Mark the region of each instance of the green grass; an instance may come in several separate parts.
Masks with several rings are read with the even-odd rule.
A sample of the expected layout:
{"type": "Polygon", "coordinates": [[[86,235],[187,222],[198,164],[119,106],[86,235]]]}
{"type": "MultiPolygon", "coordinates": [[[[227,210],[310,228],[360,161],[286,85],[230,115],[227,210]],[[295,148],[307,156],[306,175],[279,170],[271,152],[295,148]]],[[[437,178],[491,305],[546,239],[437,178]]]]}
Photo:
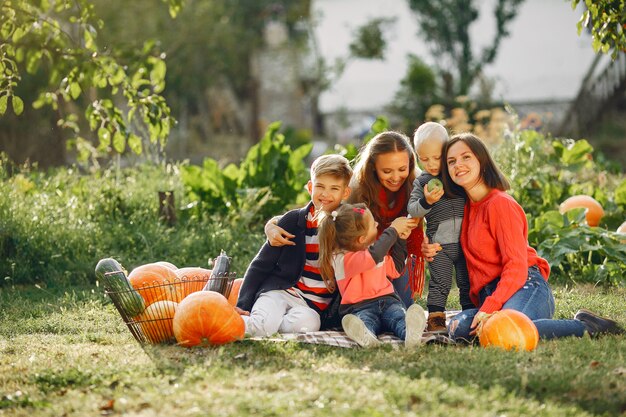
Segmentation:
{"type": "MultiPolygon", "coordinates": [[[[72,416],[95,415],[239,416],[243,415],[362,416],[416,415],[451,416],[572,416],[619,415],[626,412],[626,353],[625,336],[542,341],[535,351],[528,353],[506,352],[474,346],[425,346],[419,350],[409,351],[387,345],[373,349],[346,349],[306,344],[244,341],[218,348],[185,349],[177,346],[158,346],[144,351],[132,337],[115,310],[98,288],[76,289],[72,291],[25,288],[0,288],[0,415],[23,416],[72,416]]],[[[558,317],[570,317],[580,307],[587,307],[626,323],[624,304],[626,288],[604,290],[591,287],[555,288],[558,317]]]]}

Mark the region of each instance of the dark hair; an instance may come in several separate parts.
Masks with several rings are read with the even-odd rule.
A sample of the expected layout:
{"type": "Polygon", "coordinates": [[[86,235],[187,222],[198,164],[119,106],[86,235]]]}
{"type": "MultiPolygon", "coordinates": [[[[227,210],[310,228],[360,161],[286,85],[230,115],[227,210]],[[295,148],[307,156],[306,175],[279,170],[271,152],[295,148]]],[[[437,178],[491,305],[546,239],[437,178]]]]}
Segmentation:
{"type": "Polygon", "coordinates": [[[413,182],[416,176],[416,159],[408,137],[399,132],[391,131],[386,131],[378,134],[374,137],[360,150],[354,170],[354,175],[351,183],[352,193],[348,202],[354,202],[365,203],[372,213],[374,218],[378,221],[381,219],[379,194],[381,185],[375,170],[375,163],[378,156],[385,154],[403,151],[407,153],[409,162],[409,174],[398,193],[405,193],[408,201],[411,191],[413,182]]]}
{"type": "Polygon", "coordinates": [[[459,142],[463,142],[468,146],[479,162],[482,179],[489,188],[504,191],[510,189],[510,184],[504,175],[500,170],[491,156],[484,142],[478,137],[470,133],[462,133],[452,136],[448,142],[444,144],[442,152],[442,177],[444,188],[449,195],[465,195],[465,190],[461,187],[452,181],[448,170],[447,155],[450,147],[459,142]]]}
{"type": "Polygon", "coordinates": [[[365,204],[342,204],[335,210],[330,213],[321,212],[319,216],[318,223],[319,259],[319,267],[321,275],[327,288],[330,292],[334,292],[336,284],[332,262],[333,255],[340,250],[354,251],[359,249],[355,243],[357,238],[365,234],[368,226],[365,221],[365,214],[368,209],[365,204]]]}

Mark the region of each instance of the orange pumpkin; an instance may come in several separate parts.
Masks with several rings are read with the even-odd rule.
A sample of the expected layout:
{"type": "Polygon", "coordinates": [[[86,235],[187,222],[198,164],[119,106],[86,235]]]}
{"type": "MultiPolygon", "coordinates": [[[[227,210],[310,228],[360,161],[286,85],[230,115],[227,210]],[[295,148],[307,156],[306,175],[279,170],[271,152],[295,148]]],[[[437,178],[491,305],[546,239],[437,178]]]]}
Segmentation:
{"type": "Polygon", "coordinates": [[[215,345],[219,345],[243,339],[245,328],[243,319],[228,302],[224,296],[214,291],[197,291],[188,296],[179,304],[174,316],[173,325],[174,334],[178,343],[184,347],[215,345]]]}
{"type": "Polygon", "coordinates": [[[241,286],[243,282],[243,278],[238,278],[233,281],[230,292],[228,298],[229,305],[236,306],[238,299],[241,286]]]}
{"type": "Polygon", "coordinates": [[[562,214],[572,209],[579,208],[585,208],[585,217],[588,225],[592,227],[597,227],[599,224],[601,219],[604,215],[604,211],[601,205],[592,197],[585,195],[575,195],[565,200],[559,207],[560,214],[562,214]]]}
{"type": "Polygon", "coordinates": [[[536,327],[532,321],[524,314],[518,311],[510,309],[504,309],[493,314],[483,325],[479,335],[480,344],[484,347],[493,346],[509,350],[522,350],[531,351],[535,349],[538,343],[539,335],[536,327]]]}
{"type": "Polygon", "coordinates": [[[173,324],[173,320],[178,304],[172,301],[166,300],[164,301],[158,301],[153,303],[138,317],[138,321],[141,328],[142,332],[150,342],[154,344],[169,340],[174,338],[173,324]]]}
{"type": "Polygon", "coordinates": [[[175,265],[169,262],[165,261],[159,261],[155,263],[159,265],[165,266],[175,271],[178,269],[175,265]]]}
{"type": "Polygon", "coordinates": [[[212,270],[198,267],[185,267],[177,270],[176,272],[179,282],[177,286],[180,297],[180,301],[190,294],[197,291],[201,291],[204,287],[210,276],[212,270]]]}
{"type": "Polygon", "coordinates": [[[140,294],[144,299],[146,306],[158,301],[167,300],[178,302],[179,298],[174,285],[177,278],[176,273],[168,267],[154,263],[138,266],[128,276],[129,282],[140,294]]]}

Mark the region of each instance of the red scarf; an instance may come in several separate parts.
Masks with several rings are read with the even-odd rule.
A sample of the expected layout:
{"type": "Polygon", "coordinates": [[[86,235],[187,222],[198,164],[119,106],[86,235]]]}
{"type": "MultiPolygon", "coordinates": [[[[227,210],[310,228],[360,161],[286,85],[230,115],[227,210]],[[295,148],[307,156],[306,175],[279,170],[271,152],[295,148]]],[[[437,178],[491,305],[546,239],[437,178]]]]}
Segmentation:
{"type": "MultiPolygon", "coordinates": [[[[411,233],[407,240],[408,257],[406,266],[409,270],[409,283],[413,297],[416,293],[421,297],[422,295],[425,277],[424,260],[421,251],[421,246],[424,234],[423,229],[423,222],[420,223],[411,233]]],[[[407,215],[407,194],[403,188],[395,194],[395,200],[391,208],[385,188],[381,186],[379,193],[378,234],[380,235],[392,222],[395,218],[407,215]]]]}

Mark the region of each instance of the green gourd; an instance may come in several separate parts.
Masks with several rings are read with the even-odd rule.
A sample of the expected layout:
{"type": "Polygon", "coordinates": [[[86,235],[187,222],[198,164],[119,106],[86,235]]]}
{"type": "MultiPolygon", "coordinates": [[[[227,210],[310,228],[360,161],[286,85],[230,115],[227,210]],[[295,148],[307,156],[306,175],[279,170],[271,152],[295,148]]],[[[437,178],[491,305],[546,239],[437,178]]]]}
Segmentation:
{"type": "Polygon", "coordinates": [[[143,298],[130,284],[126,276],[126,272],[119,262],[112,258],[106,258],[99,261],[96,267],[95,272],[97,277],[103,284],[106,291],[122,315],[129,318],[141,314],[145,309],[145,304],[143,298]]]}

